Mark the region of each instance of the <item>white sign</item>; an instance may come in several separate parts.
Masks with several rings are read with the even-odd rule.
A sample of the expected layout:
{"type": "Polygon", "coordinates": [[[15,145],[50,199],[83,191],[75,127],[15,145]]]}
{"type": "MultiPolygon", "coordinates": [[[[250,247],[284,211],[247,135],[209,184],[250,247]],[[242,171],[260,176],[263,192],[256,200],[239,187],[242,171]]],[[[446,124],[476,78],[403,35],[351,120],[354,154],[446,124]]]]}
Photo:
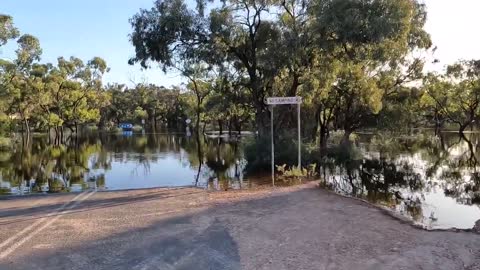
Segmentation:
{"type": "Polygon", "coordinates": [[[277,105],[294,104],[301,104],[302,102],[302,98],[297,96],[295,97],[273,97],[267,98],[267,105],[277,105]]]}

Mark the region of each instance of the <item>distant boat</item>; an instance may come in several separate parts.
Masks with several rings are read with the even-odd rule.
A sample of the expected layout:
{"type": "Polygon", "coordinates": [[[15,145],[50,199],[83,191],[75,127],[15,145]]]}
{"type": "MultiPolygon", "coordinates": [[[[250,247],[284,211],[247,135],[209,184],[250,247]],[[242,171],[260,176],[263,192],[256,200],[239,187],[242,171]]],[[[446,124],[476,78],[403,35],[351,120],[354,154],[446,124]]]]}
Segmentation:
{"type": "Polygon", "coordinates": [[[122,123],[119,125],[119,129],[120,128],[124,131],[129,131],[133,130],[133,124],[129,123],[122,123]]]}

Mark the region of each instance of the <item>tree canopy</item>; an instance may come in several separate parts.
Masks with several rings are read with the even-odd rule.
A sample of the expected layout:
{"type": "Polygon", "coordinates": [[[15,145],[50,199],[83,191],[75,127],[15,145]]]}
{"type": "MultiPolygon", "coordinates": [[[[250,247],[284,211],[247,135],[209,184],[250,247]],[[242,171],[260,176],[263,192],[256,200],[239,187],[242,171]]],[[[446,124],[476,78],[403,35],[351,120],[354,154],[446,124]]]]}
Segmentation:
{"type": "MultiPolygon", "coordinates": [[[[399,122],[405,127],[441,127],[449,123],[457,125],[461,132],[477,123],[479,112],[479,60],[462,60],[448,67],[445,73],[426,73],[423,68],[427,60],[424,55],[435,51],[430,36],[424,29],[427,17],[426,5],[416,0],[238,0],[212,1],[157,0],[150,9],[141,9],[129,19],[132,29],[129,39],[136,52],[127,62],[146,68],[160,67],[163,71],[181,73],[186,83],[168,88],[145,83],[129,87],[119,84],[106,84],[102,77],[111,70],[105,60],[97,56],[89,60],[60,56],[56,63],[41,63],[42,50],[40,42],[35,36],[22,33],[15,27],[12,16],[0,15],[0,47],[13,40],[17,43],[16,57],[12,60],[4,59],[0,60],[0,116],[2,120],[1,132],[40,130],[53,130],[60,134],[66,129],[76,132],[79,126],[96,125],[102,128],[111,128],[128,121],[154,130],[162,127],[184,129],[191,118],[197,132],[213,129],[239,132],[243,129],[253,129],[260,139],[266,135],[270,121],[265,98],[271,96],[301,96],[304,100],[302,117],[304,138],[317,140],[321,146],[325,146],[332,130],[343,130],[345,142],[353,132],[365,128],[393,128],[392,122],[399,122]]],[[[290,114],[292,107],[281,111],[275,120],[277,127],[287,130],[296,126],[296,119],[290,114]]]]}

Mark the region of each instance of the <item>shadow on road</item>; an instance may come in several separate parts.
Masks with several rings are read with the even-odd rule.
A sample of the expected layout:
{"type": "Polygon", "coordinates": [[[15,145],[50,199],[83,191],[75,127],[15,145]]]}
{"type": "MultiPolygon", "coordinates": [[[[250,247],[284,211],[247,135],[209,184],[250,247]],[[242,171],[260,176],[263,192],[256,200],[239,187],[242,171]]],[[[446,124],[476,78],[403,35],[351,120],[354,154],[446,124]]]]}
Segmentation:
{"type": "Polygon", "coordinates": [[[158,222],[146,228],[138,228],[102,238],[92,242],[83,244],[79,246],[53,250],[49,249],[45,252],[37,253],[33,255],[29,252],[14,262],[0,263],[0,269],[18,270],[22,269],[47,269],[51,270],[76,269],[116,269],[120,270],[147,269],[202,269],[219,270],[230,269],[235,270],[240,269],[240,257],[236,243],[227,230],[219,221],[215,220],[205,228],[200,230],[194,228],[193,215],[188,215],[168,219],[158,222]]]}
{"type": "MultiPolygon", "coordinates": [[[[209,208],[196,209],[183,214],[151,215],[147,214],[168,213],[168,208],[176,205],[166,203],[168,194],[145,194],[136,198],[116,198],[112,200],[93,200],[82,206],[83,210],[104,208],[108,211],[97,211],[94,215],[78,212],[67,221],[59,220],[57,226],[43,232],[15,251],[10,258],[0,262],[0,269],[17,270],[31,269],[50,270],[71,269],[106,270],[114,269],[123,270],[178,269],[182,270],[265,269],[355,269],[359,270],[374,269],[480,269],[480,248],[478,244],[479,236],[465,233],[441,232],[428,232],[416,229],[387,216],[377,209],[350,199],[343,198],[317,189],[310,189],[271,196],[227,203],[212,204],[209,208]],[[122,208],[107,208],[114,205],[128,204],[139,200],[150,202],[146,204],[135,204],[128,219],[121,219],[122,208]],[[118,217],[118,223],[110,223],[110,217],[118,217]],[[75,222],[86,222],[81,226],[71,226],[75,222]],[[158,205],[151,202],[158,199],[158,205]]],[[[192,195],[183,194],[179,196],[186,206],[192,195]]]]}
{"type": "MultiPolygon", "coordinates": [[[[176,194],[170,190],[164,191],[153,191],[139,194],[135,193],[129,196],[122,196],[110,198],[89,199],[83,202],[67,213],[67,214],[71,214],[86,211],[90,211],[105,208],[120,206],[133,203],[172,198],[188,196],[205,193],[202,191],[198,191],[176,194]]],[[[26,207],[19,208],[8,208],[0,209],[0,226],[31,220],[39,219],[61,207],[66,202],[59,202],[61,203],[50,204],[25,208],[26,207]],[[8,219],[3,222],[1,219],[8,219]],[[30,215],[38,215],[34,217],[30,215]],[[14,218],[16,217],[22,217],[20,218],[14,218]]],[[[50,215],[55,216],[56,214],[50,215]]]]}

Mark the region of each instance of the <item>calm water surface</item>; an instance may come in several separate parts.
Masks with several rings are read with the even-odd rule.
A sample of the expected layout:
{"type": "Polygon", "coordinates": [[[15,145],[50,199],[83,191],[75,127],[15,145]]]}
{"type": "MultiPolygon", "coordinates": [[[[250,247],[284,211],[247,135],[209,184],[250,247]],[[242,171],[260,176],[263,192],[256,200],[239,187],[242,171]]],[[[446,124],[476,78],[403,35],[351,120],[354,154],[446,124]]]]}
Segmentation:
{"type": "Polygon", "coordinates": [[[335,147],[331,149],[325,158],[321,169],[321,173],[325,186],[339,193],[365,199],[369,201],[389,208],[413,220],[418,224],[430,229],[435,228],[445,229],[454,227],[468,229],[473,227],[476,221],[480,219],[480,169],[478,161],[478,150],[480,139],[480,135],[472,133],[462,137],[455,133],[442,133],[439,137],[432,134],[425,133],[420,134],[397,136],[397,137],[367,134],[359,134],[354,147],[335,147]]]}
{"type": "Polygon", "coordinates": [[[161,187],[195,186],[219,189],[223,188],[222,183],[230,188],[242,187],[243,181],[243,169],[245,165],[241,144],[235,141],[229,142],[222,139],[201,139],[199,148],[198,139],[177,135],[123,133],[125,134],[89,134],[61,146],[50,145],[46,136],[34,137],[26,144],[19,143],[13,151],[0,152],[0,194],[18,194],[64,192],[76,192],[93,188],[101,190],[116,190],[161,187]]]}
{"type": "MultiPolygon", "coordinates": [[[[246,177],[245,170],[247,164],[244,149],[248,140],[240,141],[212,138],[197,138],[180,135],[150,134],[122,134],[92,133],[73,140],[62,146],[52,146],[45,136],[35,137],[26,143],[20,143],[11,151],[0,152],[0,194],[26,194],[37,193],[76,192],[88,189],[114,190],[162,187],[195,186],[217,190],[249,188],[265,184],[262,180],[270,181],[270,177],[246,177]]],[[[317,169],[324,186],[339,193],[365,199],[388,208],[412,219],[426,228],[472,228],[476,220],[480,219],[480,168],[478,162],[479,134],[471,134],[461,137],[454,133],[443,133],[439,136],[425,132],[423,133],[398,136],[371,134],[358,134],[355,143],[350,146],[332,146],[321,154],[305,153],[305,160],[318,164],[317,169]]]]}

